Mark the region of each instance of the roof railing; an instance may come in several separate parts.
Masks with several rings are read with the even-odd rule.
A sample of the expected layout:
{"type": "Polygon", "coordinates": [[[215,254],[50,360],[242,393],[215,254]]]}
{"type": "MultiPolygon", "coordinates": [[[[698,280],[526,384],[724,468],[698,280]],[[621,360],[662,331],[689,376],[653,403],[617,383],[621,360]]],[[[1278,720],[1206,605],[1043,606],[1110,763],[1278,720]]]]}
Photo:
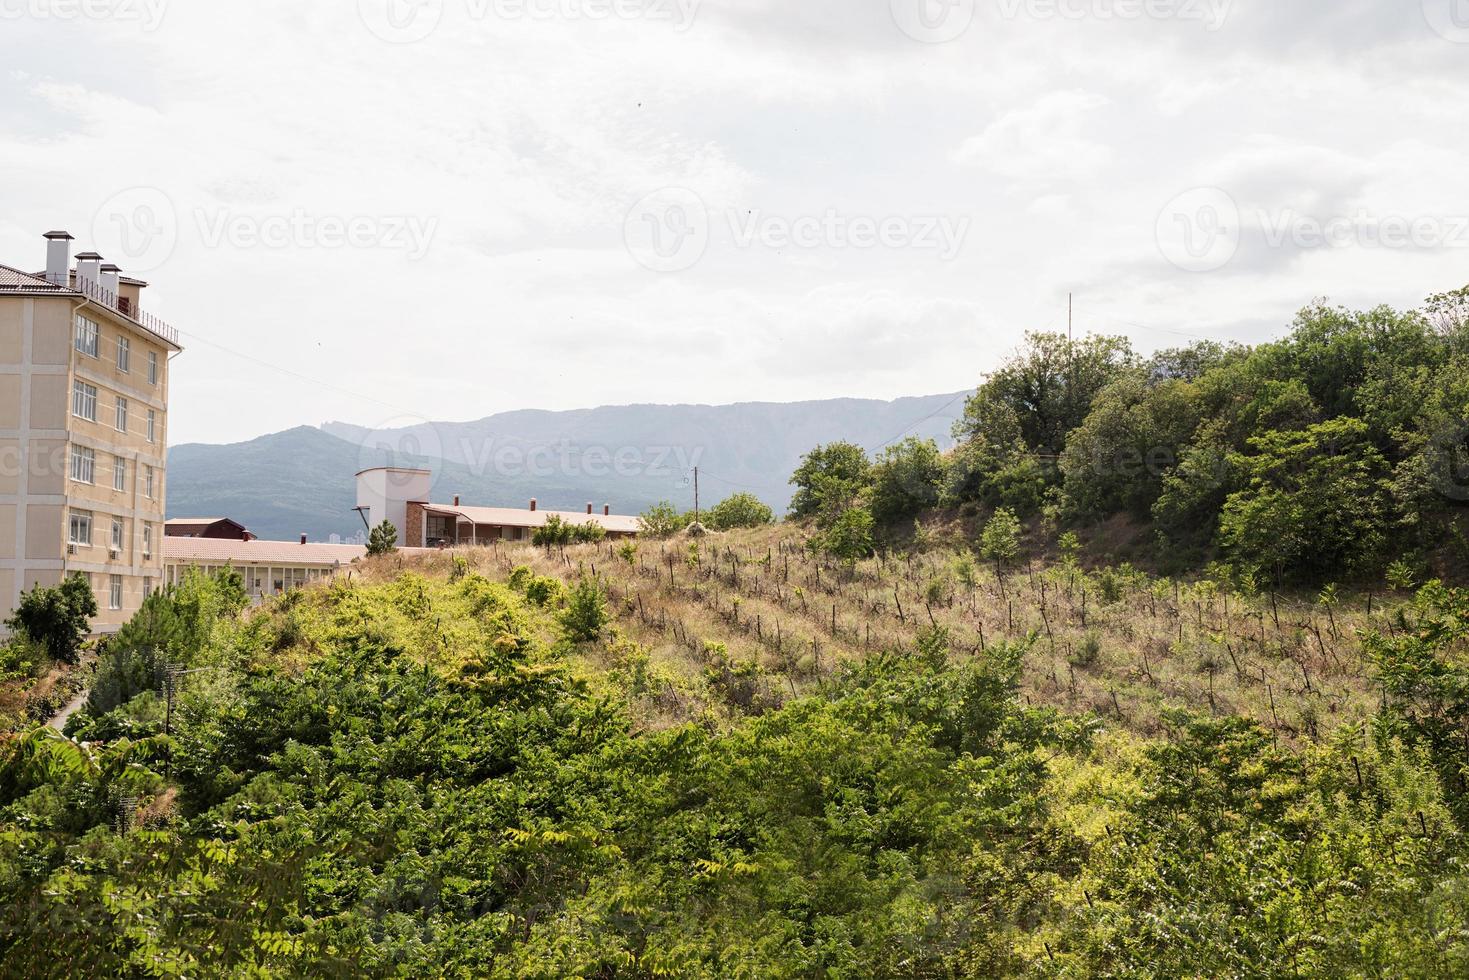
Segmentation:
{"type": "Polygon", "coordinates": [[[104,288],[99,283],[79,276],[72,277],[71,289],[108,308],[124,316],[144,329],[176,347],[179,346],[178,331],[167,323],[149,313],[142,311],[136,302],[120,296],[104,288]]]}

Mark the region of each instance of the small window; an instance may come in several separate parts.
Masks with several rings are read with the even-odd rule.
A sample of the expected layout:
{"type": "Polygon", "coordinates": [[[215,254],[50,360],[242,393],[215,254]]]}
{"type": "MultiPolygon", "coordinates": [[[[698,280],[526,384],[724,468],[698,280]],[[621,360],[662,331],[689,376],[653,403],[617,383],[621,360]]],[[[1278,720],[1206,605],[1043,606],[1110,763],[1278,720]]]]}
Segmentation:
{"type": "Polygon", "coordinates": [[[153,580],[151,576],[145,576],[143,580],[143,593],[145,598],[153,594],[153,580]]]}
{"type": "Polygon", "coordinates": [[[71,449],[71,478],[78,483],[92,484],[95,482],[95,451],[89,448],[73,445],[71,449]]]}
{"type": "Polygon", "coordinates": [[[98,392],[96,387],[79,380],[74,382],[73,397],[73,415],[90,421],[97,422],[97,412],[98,392]]]}
{"type": "Polygon", "coordinates": [[[144,466],[145,476],[145,497],[149,499],[154,499],[154,469],[150,466],[144,466]]]}
{"type": "Polygon", "coordinates": [[[155,385],[158,383],[158,357],[157,353],[149,350],[147,358],[148,363],[147,374],[149,385],[155,385]]]}
{"type": "Polygon", "coordinates": [[[115,428],[120,432],[126,432],[128,427],[128,404],[125,398],[118,396],[116,403],[116,409],[115,428]]]}
{"type": "Polygon", "coordinates": [[[69,534],[68,541],[70,545],[85,546],[90,546],[92,531],[92,513],[85,511],[72,511],[69,520],[69,534]]]}
{"type": "Polygon", "coordinates": [[[120,457],[114,457],[114,475],[113,485],[115,491],[125,491],[127,478],[127,461],[120,457]]]}
{"type": "Polygon", "coordinates": [[[117,343],[117,367],[120,372],[127,373],[130,371],[130,341],[128,338],[119,336],[117,343]]]}
{"type": "Polygon", "coordinates": [[[156,411],[150,408],[147,413],[147,442],[151,444],[156,441],[156,411]]]}
{"type": "Polygon", "coordinates": [[[144,524],[142,535],[142,544],[143,558],[147,559],[152,557],[152,530],[151,525],[144,524]]]}
{"type": "Polygon", "coordinates": [[[99,331],[98,324],[94,321],[79,315],[76,319],[75,347],[81,353],[94,358],[98,357],[98,349],[99,331]]]}
{"type": "Polygon", "coordinates": [[[111,549],[119,552],[123,549],[125,534],[125,529],[123,520],[118,518],[113,518],[111,524],[111,549]]]}
{"type": "Polygon", "coordinates": [[[122,607],[123,591],[123,580],[121,575],[111,575],[109,578],[109,610],[120,610],[122,607]]]}

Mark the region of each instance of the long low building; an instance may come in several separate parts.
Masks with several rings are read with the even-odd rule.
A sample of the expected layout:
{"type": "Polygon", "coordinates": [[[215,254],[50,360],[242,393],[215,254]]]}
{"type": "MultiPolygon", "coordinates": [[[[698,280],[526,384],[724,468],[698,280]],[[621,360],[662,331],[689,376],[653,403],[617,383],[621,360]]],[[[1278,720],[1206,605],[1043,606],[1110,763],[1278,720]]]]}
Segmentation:
{"type": "Polygon", "coordinates": [[[165,536],[163,542],[164,581],[168,586],[179,583],[192,567],[209,574],[225,568],[233,568],[242,575],[247,593],[255,600],[283,593],[333,576],[367,555],[365,546],[195,537],[165,536]]]}
{"type": "Polygon", "coordinates": [[[357,509],[369,529],[387,520],[397,531],[399,545],[410,548],[438,548],[491,545],[497,542],[527,542],[554,517],[572,525],[597,524],[613,539],[637,537],[642,529],[639,517],[613,514],[607,504],[598,513],[593,504],[587,504],[585,512],[543,510],[533,498],[527,508],[462,506],[457,495],[451,503],[431,503],[433,477],[431,471],[411,468],[379,467],[357,473],[357,509]]]}

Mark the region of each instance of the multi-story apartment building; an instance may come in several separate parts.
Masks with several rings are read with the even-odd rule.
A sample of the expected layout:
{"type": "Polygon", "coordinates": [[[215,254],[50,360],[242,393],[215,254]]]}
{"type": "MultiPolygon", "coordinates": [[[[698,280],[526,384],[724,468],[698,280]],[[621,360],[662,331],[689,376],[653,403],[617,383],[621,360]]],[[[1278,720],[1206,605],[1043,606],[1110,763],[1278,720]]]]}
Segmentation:
{"type": "Polygon", "coordinates": [[[0,619],[10,614],[23,590],[55,584],[72,571],[86,573],[95,591],[100,611],[93,628],[100,633],[113,632],[133,614],[151,589],[162,585],[169,360],[181,350],[175,330],[140,309],[142,281],[129,278],[94,252],[79,253],[72,268],[70,234],[49,232],[45,273],[32,274],[0,264],[0,619]]]}

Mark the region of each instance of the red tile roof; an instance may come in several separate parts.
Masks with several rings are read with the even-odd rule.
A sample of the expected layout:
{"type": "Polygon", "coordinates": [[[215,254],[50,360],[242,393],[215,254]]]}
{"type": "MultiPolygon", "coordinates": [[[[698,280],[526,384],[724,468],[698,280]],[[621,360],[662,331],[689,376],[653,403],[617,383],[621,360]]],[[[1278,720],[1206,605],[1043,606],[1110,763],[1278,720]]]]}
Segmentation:
{"type": "Polygon", "coordinates": [[[466,521],[479,525],[531,528],[543,527],[549,518],[554,515],[571,524],[598,523],[611,533],[641,533],[640,518],[618,515],[607,516],[600,513],[573,512],[504,508],[476,507],[430,504],[425,508],[434,514],[459,517],[466,521]]]}
{"type": "Polygon", "coordinates": [[[367,549],[363,546],[253,540],[218,539],[165,536],[163,540],[163,556],[166,563],[185,564],[283,565],[329,567],[344,566],[364,557],[367,549]]]}

